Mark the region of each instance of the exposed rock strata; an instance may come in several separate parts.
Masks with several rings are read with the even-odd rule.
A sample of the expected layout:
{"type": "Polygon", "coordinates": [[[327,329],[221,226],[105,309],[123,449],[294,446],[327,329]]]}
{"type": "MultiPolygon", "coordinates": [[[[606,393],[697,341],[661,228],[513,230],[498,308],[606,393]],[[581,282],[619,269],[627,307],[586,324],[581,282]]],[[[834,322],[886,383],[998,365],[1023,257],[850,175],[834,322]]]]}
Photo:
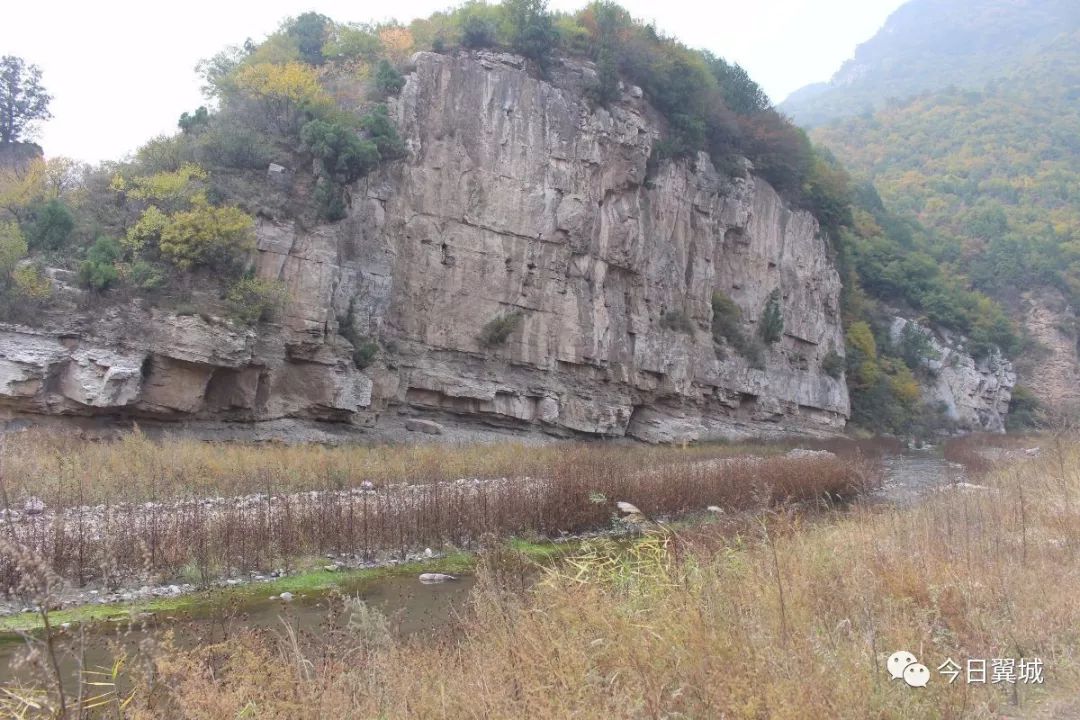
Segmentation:
{"type": "Polygon", "coordinates": [[[178,317],[125,305],[104,316],[41,329],[10,327],[0,333],[0,401],[17,412],[248,422],[294,419],[338,422],[376,431],[399,415],[421,415],[564,435],[633,436],[650,442],[794,432],[827,433],[842,430],[849,410],[846,384],[821,370],[829,351],[843,352],[839,307],[840,280],[811,214],[789,208],[764,180],[719,174],[705,155],[677,162],[647,163],[663,122],[634,87],[609,109],[591,109],[581,96],[589,69],[567,64],[550,83],[530,77],[515,56],[489,53],[449,56],[421,52],[392,111],[408,150],[408,158],[385,166],[355,187],[345,221],[312,229],[264,223],[258,230],[258,274],[285,281],[292,299],[279,321],[254,331],[198,316],[178,317]],[[713,339],[711,298],[716,291],[729,295],[742,310],[744,332],[750,337],[773,289],[781,292],[785,332],[758,367],[713,339]],[[373,364],[357,369],[348,338],[381,345],[373,364]],[[504,342],[481,341],[490,321],[514,317],[504,342]]]}

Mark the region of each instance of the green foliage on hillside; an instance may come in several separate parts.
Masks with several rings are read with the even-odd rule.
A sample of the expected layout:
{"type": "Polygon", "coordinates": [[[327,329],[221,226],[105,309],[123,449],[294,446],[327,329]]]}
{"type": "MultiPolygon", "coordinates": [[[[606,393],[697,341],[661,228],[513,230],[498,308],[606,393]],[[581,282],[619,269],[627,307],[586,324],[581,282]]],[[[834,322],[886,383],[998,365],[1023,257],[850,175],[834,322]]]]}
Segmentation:
{"type": "Polygon", "coordinates": [[[336,123],[315,119],[305,124],[300,133],[300,138],[303,148],[313,156],[318,164],[320,175],[341,182],[348,183],[365,174],[377,165],[379,160],[379,152],[374,142],[362,139],[350,128],[336,123]]]}
{"type": "Polygon", "coordinates": [[[28,246],[25,238],[19,226],[13,221],[0,222],[0,281],[11,274],[17,265],[27,254],[28,246]]]}
{"type": "Polygon", "coordinates": [[[927,249],[931,238],[917,223],[906,222],[885,210],[872,187],[863,186],[855,194],[852,223],[841,228],[837,245],[837,262],[844,285],[842,300],[846,341],[847,380],[852,407],[852,424],[871,431],[916,434],[927,433],[942,424],[940,409],[924,405],[919,396],[918,377],[931,375],[927,362],[936,359],[932,347],[921,333],[906,332],[894,341],[889,332],[893,314],[897,309],[909,316],[921,317],[939,327],[953,330],[967,337],[967,350],[979,358],[999,348],[1009,354],[1017,351],[1021,343],[1014,325],[1010,322],[1000,304],[967,285],[965,278],[933,260],[927,249]]]}
{"type": "Polygon", "coordinates": [[[114,285],[120,279],[116,264],[123,256],[123,250],[120,244],[112,238],[103,236],[98,238],[86,253],[86,260],[79,266],[78,277],[80,282],[90,290],[102,291],[114,285]]]}
{"type": "Polygon", "coordinates": [[[1042,404],[1032,392],[1022,385],[1018,385],[1013,388],[1010,402],[1009,411],[1006,421],[1006,429],[1014,432],[1028,431],[1048,425],[1048,418],[1042,404]]]}
{"type": "Polygon", "coordinates": [[[518,329],[524,318],[523,312],[515,310],[497,316],[491,319],[482,327],[477,339],[481,346],[487,348],[493,348],[505,344],[514,331],[518,329]]]}
{"type": "Polygon", "coordinates": [[[886,210],[872,186],[865,185],[859,188],[853,213],[853,223],[840,233],[841,262],[850,265],[852,276],[848,284],[856,284],[870,296],[923,315],[937,325],[962,333],[969,339],[969,350],[977,356],[985,355],[995,345],[1008,354],[1019,349],[1019,339],[1015,329],[1000,305],[978,290],[973,290],[958,267],[944,263],[936,255],[939,246],[935,237],[929,234],[916,223],[906,222],[886,210]]]}
{"type": "Polygon", "coordinates": [[[74,228],[74,219],[68,207],[58,198],[54,198],[31,210],[31,216],[25,224],[27,241],[30,249],[55,252],[63,248],[67,243],[74,228]]]}
{"type": "Polygon", "coordinates": [[[923,404],[918,380],[905,363],[890,352],[890,344],[887,334],[876,334],[870,323],[863,319],[849,323],[846,329],[847,380],[851,395],[851,423],[863,429],[908,434],[926,432],[938,418],[936,408],[928,408],[923,404]]]}
{"type": "MultiPolygon", "coordinates": [[[[946,90],[926,95],[867,118],[856,118],[820,129],[815,134],[857,172],[874,181],[887,205],[918,221],[934,232],[933,242],[924,243],[921,267],[938,266],[965,272],[975,287],[1007,300],[1033,285],[1050,285],[1062,289],[1073,302],[1080,298],[1080,133],[1080,33],[1061,42],[1018,77],[998,81],[979,91],[946,90]]],[[[916,277],[918,267],[904,274],[916,277]]]]}
{"type": "Polygon", "coordinates": [[[731,298],[722,292],[717,291],[712,294],[711,302],[713,314],[712,321],[712,333],[719,357],[723,346],[729,346],[748,361],[751,367],[764,368],[764,346],[758,338],[750,337],[742,329],[742,311],[731,298]]]}
{"type": "Polygon", "coordinates": [[[319,65],[324,61],[323,48],[333,22],[325,16],[314,12],[306,12],[285,24],[285,32],[296,44],[297,51],[301,59],[308,64],[319,65]]]}
{"type": "MultiPolygon", "coordinates": [[[[836,263],[843,283],[842,305],[846,342],[847,382],[852,405],[852,422],[865,430],[911,434],[928,432],[942,423],[940,409],[928,407],[920,400],[917,375],[928,375],[927,361],[934,359],[928,343],[921,342],[922,336],[894,341],[889,332],[893,312],[897,310],[959,333],[967,338],[967,349],[979,358],[999,348],[1009,354],[1020,349],[1019,335],[1000,304],[970,286],[968,280],[955,269],[936,261],[932,254],[934,237],[915,221],[905,220],[887,210],[873,187],[866,183],[853,187],[844,169],[830,162],[832,182],[842,190],[835,197],[849,197],[850,205],[833,204],[832,222],[836,263]]],[[[830,358],[826,373],[837,376],[836,358],[830,358]]]]}
{"type": "Polygon", "coordinates": [[[228,290],[227,300],[232,316],[244,323],[252,324],[269,319],[285,305],[287,298],[286,289],[280,281],[262,278],[243,277],[228,290]]]}
{"type": "MultiPolygon", "coordinates": [[[[849,322],[866,321],[879,341],[878,352],[904,362],[915,373],[923,372],[917,340],[889,348],[881,302],[906,307],[936,324],[964,334],[976,355],[990,352],[995,345],[1016,356],[1023,346],[1003,307],[1017,313],[1023,292],[1041,286],[1057,287],[1074,306],[1080,299],[1080,145],[1080,6],[1071,0],[911,0],[837,74],[832,83],[803,89],[782,105],[805,125],[834,121],[813,131],[814,140],[830,149],[859,179],[852,221],[840,235],[839,259],[846,277],[845,304],[849,322]]],[[[852,399],[857,408],[869,403],[871,412],[856,410],[856,418],[872,418],[879,405],[872,384],[852,382],[852,399]]],[[[1020,390],[1015,409],[1020,417],[1035,414],[1029,395],[1020,390]]]]}
{"type": "Polygon", "coordinates": [[[806,128],[841,118],[868,114],[923,92],[946,88],[981,89],[988,82],[1011,73],[1027,64],[1063,33],[1080,29],[1080,4],[1072,0],[909,0],[892,14],[881,31],[857,49],[854,57],[842,66],[830,82],[812,85],[797,91],[782,104],[782,109],[806,128]]]}
{"type": "Polygon", "coordinates": [[[508,24],[511,29],[511,48],[516,52],[536,62],[542,72],[547,72],[558,37],[554,27],[552,15],[547,11],[547,0],[504,0],[502,6],[505,10],[508,24]]]}
{"type": "Polygon", "coordinates": [[[395,68],[385,58],[379,62],[376,72],[375,81],[378,90],[383,96],[394,95],[402,89],[405,83],[404,76],[395,68]]]}
{"type": "Polygon", "coordinates": [[[768,297],[764,308],[759,326],[761,338],[765,343],[770,344],[778,342],[782,337],[784,326],[779,289],[774,289],[768,297]]]}

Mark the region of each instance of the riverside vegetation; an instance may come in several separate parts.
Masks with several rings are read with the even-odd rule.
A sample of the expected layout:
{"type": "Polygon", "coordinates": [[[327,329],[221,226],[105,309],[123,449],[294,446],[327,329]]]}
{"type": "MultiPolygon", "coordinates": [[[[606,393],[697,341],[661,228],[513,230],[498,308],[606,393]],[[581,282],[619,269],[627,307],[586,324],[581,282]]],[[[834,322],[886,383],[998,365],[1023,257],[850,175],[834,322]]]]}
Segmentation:
{"type": "MultiPolygon", "coordinates": [[[[1049,443],[1036,458],[988,472],[970,471],[977,484],[945,487],[915,506],[865,505],[808,514],[787,505],[719,515],[704,525],[669,527],[635,516],[641,532],[629,543],[597,539],[578,547],[527,587],[510,581],[523,561],[504,547],[483,553],[470,609],[443,629],[411,637],[395,637],[378,613],[352,603],[350,621],[316,636],[290,631],[241,631],[211,645],[185,649],[165,639],[137,657],[122,658],[102,683],[101,716],[203,718],[236,717],[488,717],[975,718],[1071,715],[1080,685],[1080,612],[1073,600],[1080,587],[1076,550],[1080,539],[1080,441],[1065,438],[1049,443]],[[883,661],[898,648],[909,649],[927,665],[969,658],[1040,658],[1046,663],[1044,685],[948,683],[937,676],[919,693],[888,678],[883,661]]],[[[10,688],[6,706],[26,717],[52,712],[58,701],[43,686],[10,688]]],[[[634,501],[648,502],[651,487],[634,501]]],[[[960,455],[977,448],[967,442],[960,455]]]]}
{"type": "MultiPolygon", "coordinates": [[[[427,544],[452,550],[436,567],[460,568],[464,559],[453,548],[492,548],[494,536],[557,537],[611,527],[617,498],[633,498],[650,517],[701,515],[706,507],[717,513],[742,513],[803,503],[832,505],[849,499],[877,483],[877,466],[850,440],[829,443],[847,456],[809,452],[782,454],[783,446],[758,448],[761,456],[746,456],[747,447],[651,448],[597,444],[572,446],[400,447],[392,448],[212,445],[182,440],[151,441],[137,432],[115,443],[95,443],[27,433],[6,440],[2,452],[4,519],[0,540],[4,593],[36,609],[41,638],[30,640],[29,668],[39,664],[55,682],[51,698],[10,685],[1,706],[19,715],[93,716],[94,712],[135,712],[120,696],[120,663],[96,681],[98,671],[86,667],[78,698],[64,692],[52,613],[61,607],[66,584],[160,581],[195,567],[204,583],[221,575],[293,564],[307,556],[354,553],[370,560],[387,549],[402,556],[427,544]],[[82,690],[111,687],[104,695],[83,694],[82,690]]],[[[62,617],[93,619],[104,615],[74,613],[62,617]]],[[[176,604],[155,604],[154,609],[167,611],[176,604]]]]}
{"type": "Polygon", "coordinates": [[[355,447],[210,445],[188,440],[151,441],[137,432],[115,443],[100,444],[40,435],[8,440],[3,451],[5,516],[1,535],[20,550],[0,556],[0,581],[7,592],[17,592],[25,577],[24,553],[40,558],[58,577],[80,586],[91,582],[106,588],[186,580],[205,585],[222,577],[293,568],[306,559],[332,553],[368,562],[391,556],[401,559],[426,547],[473,547],[483,534],[554,537],[602,528],[609,523],[614,499],[632,498],[649,514],[677,516],[714,505],[737,510],[795,500],[850,497],[873,480],[873,465],[856,457],[745,457],[737,446],[708,446],[684,449],[570,445],[531,447],[513,444],[478,447],[355,447]]]}

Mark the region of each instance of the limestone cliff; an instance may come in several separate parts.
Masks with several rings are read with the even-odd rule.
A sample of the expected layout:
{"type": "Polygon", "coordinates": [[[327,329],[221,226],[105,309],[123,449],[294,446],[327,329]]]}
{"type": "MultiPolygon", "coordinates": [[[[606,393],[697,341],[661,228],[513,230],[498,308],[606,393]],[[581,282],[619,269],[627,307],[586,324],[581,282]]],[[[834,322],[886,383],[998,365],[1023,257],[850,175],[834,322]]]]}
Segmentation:
{"type": "Polygon", "coordinates": [[[940,408],[945,419],[958,431],[1004,432],[1006,416],[1017,377],[1012,364],[996,350],[986,357],[977,359],[964,350],[962,339],[946,331],[935,331],[900,317],[894,317],[890,329],[893,341],[898,343],[907,327],[925,337],[929,352],[923,362],[921,383],[923,400],[933,408],[940,408]]]}
{"type": "Polygon", "coordinates": [[[178,317],[133,305],[51,322],[42,328],[8,327],[0,336],[0,398],[13,412],[271,424],[291,433],[296,421],[331,421],[377,433],[394,433],[409,414],[565,435],[629,436],[654,441],[842,430],[849,411],[846,384],[821,369],[829,352],[843,353],[839,306],[840,281],[812,215],[791,208],[753,172],[737,179],[718,172],[707,157],[648,164],[664,122],[633,86],[609,109],[591,109],[582,96],[592,70],[564,63],[549,82],[530,77],[516,56],[480,52],[453,56],[421,52],[391,109],[409,153],[356,184],[346,220],[314,228],[264,223],[258,230],[257,273],[284,280],[292,297],[280,321],[251,330],[212,318],[178,317]],[[711,300],[716,291],[731,297],[742,311],[744,333],[751,336],[773,289],[781,294],[784,334],[755,364],[713,341],[711,300]],[[380,345],[373,361],[358,368],[348,339],[380,345]],[[503,319],[508,336],[481,340],[491,322],[503,319]]]}

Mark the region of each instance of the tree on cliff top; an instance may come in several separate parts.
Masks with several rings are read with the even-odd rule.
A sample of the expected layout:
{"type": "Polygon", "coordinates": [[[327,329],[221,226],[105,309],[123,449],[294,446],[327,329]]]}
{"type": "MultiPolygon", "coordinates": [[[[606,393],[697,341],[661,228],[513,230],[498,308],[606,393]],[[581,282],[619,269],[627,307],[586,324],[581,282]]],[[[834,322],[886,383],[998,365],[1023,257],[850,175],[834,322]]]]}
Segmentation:
{"type": "Polygon", "coordinates": [[[313,12],[306,12],[285,24],[286,34],[295,41],[301,58],[306,63],[313,65],[321,65],[325,60],[322,49],[333,24],[329,17],[313,12]]]}
{"type": "Polygon", "coordinates": [[[31,129],[34,122],[51,118],[48,108],[51,98],[41,84],[41,71],[36,65],[27,65],[23,59],[15,56],[3,56],[0,60],[0,144],[7,144],[19,141],[31,129]]]}
{"type": "Polygon", "coordinates": [[[546,0],[503,0],[512,29],[511,45],[515,51],[536,62],[542,71],[546,72],[551,60],[551,54],[555,47],[558,38],[546,0]]]}

